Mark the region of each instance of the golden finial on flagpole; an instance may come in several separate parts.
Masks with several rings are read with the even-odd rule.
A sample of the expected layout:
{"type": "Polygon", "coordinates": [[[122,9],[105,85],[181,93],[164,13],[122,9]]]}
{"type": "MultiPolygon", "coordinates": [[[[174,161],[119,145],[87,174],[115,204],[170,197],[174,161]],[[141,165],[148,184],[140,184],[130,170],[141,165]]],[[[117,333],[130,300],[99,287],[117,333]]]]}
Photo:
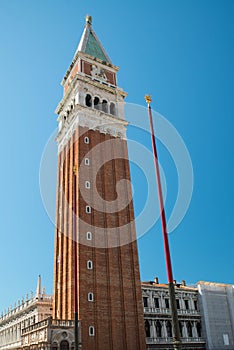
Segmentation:
{"type": "Polygon", "coordinates": [[[77,166],[75,166],[77,165],[73,166],[73,171],[74,175],[77,175],[77,166]]]}
{"type": "Polygon", "coordinates": [[[151,95],[145,95],[145,99],[148,105],[149,107],[152,101],[151,95]]]}

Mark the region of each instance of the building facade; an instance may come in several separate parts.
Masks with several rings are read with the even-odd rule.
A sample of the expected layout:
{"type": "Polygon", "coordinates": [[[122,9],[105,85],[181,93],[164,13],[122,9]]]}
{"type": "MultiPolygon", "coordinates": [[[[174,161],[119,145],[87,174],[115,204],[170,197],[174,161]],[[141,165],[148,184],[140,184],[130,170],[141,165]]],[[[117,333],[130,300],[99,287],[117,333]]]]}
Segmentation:
{"type": "Polygon", "coordinates": [[[226,284],[222,283],[202,282],[198,282],[198,288],[199,302],[201,310],[203,327],[207,343],[207,350],[215,350],[234,349],[234,285],[226,284]]]}
{"type": "MultiPolygon", "coordinates": [[[[74,350],[74,320],[53,320],[52,313],[53,297],[41,292],[37,287],[37,293],[29,298],[28,297],[16,307],[2,316],[0,320],[0,350],[5,350],[9,349],[14,350],[74,350]]],[[[143,334],[146,340],[147,350],[158,349],[173,349],[172,342],[172,329],[169,296],[167,284],[159,284],[157,279],[154,281],[142,282],[141,286],[142,290],[142,297],[144,309],[144,320],[145,328],[143,334]]],[[[206,349],[203,335],[206,334],[206,329],[200,326],[202,324],[198,294],[198,288],[187,286],[183,283],[175,286],[183,349],[198,349],[202,350],[206,349]]],[[[81,329],[79,327],[79,348],[83,350],[81,329]]]]}
{"type": "Polygon", "coordinates": [[[35,295],[32,293],[21,300],[18,301],[18,305],[11,307],[1,315],[0,322],[0,349],[17,349],[22,347],[22,334],[23,330],[34,325],[39,323],[47,318],[51,317],[52,313],[52,296],[46,295],[44,291],[42,293],[40,286],[41,284],[39,276],[37,291],[35,295]]]}
{"type": "MultiPolygon", "coordinates": [[[[45,294],[45,289],[41,290],[41,277],[39,276],[37,289],[35,295],[32,291],[30,297],[27,293],[26,297],[18,301],[18,305],[15,305],[14,308],[9,308],[7,312],[2,313],[0,320],[0,350],[72,350],[74,347],[74,320],[67,320],[63,321],[59,320],[53,320],[52,316],[53,296],[45,294]]],[[[81,345],[81,339],[80,328],[79,331],[80,347],[81,345]]]]}
{"type": "MultiPolygon", "coordinates": [[[[173,339],[171,314],[168,285],[166,284],[159,284],[157,278],[153,281],[142,283],[142,292],[144,311],[145,328],[146,336],[147,349],[173,349],[173,339]]],[[[202,331],[200,308],[198,301],[198,291],[196,287],[186,286],[184,280],[182,284],[175,284],[175,290],[178,316],[181,336],[182,348],[185,349],[206,349],[205,342],[202,331]]]]}

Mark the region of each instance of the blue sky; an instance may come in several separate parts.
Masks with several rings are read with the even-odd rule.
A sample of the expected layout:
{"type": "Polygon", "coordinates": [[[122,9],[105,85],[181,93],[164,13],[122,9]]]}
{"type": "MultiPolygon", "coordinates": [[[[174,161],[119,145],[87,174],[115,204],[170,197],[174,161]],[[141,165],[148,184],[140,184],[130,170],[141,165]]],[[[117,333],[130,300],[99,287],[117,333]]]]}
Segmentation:
{"type": "MultiPolygon", "coordinates": [[[[56,127],[55,109],[62,96],[61,80],[72,59],[84,27],[84,18],[87,13],[93,15],[93,27],[113,62],[121,68],[118,77],[119,84],[128,93],[127,102],[144,105],[144,93],[151,92],[154,100],[153,107],[172,123],[183,138],[191,156],[194,172],[194,189],[191,204],[183,221],[170,237],[175,279],[180,280],[184,279],[189,283],[203,280],[233,283],[233,196],[233,147],[232,143],[234,106],[233,102],[234,60],[234,2],[230,0],[221,1],[209,0],[152,0],[147,2],[125,1],[111,2],[106,0],[94,1],[57,1],[1,0],[0,5],[1,84],[0,88],[1,104],[1,128],[0,149],[1,155],[0,208],[1,212],[0,247],[0,309],[7,307],[36,287],[37,275],[41,274],[48,291],[52,292],[54,228],[46,213],[40,196],[39,179],[40,161],[45,144],[56,127]]],[[[156,276],[165,283],[166,277],[160,221],[138,241],[142,280],[149,280],[156,276]]],[[[169,217],[177,192],[177,179],[173,163],[164,147],[159,144],[160,158],[168,183],[167,213],[169,217]]],[[[136,167],[132,165],[132,176],[135,193],[136,213],[140,210],[145,199],[144,188],[144,177],[136,167]]],[[[149,138],[145,137],[143,141],[147,147],[151,147],[149,138]]]]}

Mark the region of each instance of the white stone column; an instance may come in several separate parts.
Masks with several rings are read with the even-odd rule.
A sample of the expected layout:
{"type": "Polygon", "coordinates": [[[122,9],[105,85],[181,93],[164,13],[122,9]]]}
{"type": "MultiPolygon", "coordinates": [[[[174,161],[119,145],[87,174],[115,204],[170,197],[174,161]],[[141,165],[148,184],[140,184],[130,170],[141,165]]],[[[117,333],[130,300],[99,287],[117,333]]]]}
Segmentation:
{"type": "Polygon", "coordinates": [[[188,338],[187,326],[187,322],[184,322],[184,334],[185,338],[188,338]]]}
{"type": "Polygon", "coordinates": [[[192,333],[194,338],[197,338],[198,337],[197,333],[196,322],[195,321],[191,322],[192,324],[192,333]]]}
{"type": "Polygon", "coordinates": [[[185,329],[186,325],[185,327],[185,322],[181,321],[182,329],[182,338],[186,338],[185,329]]]}
{"type": "Polygon", "coordinates": [[[151,336],[152,338],[156,338],[157,337],[156,332],[156,321],[152,321],[152,329],[151,336]]]}
{"type": "Polygon", "coordinates": [[[166,322],[165,321],[161,322],[163,323],[162,326],[162,336],[165,338],[169,337],[167,335],[166,322]]]}

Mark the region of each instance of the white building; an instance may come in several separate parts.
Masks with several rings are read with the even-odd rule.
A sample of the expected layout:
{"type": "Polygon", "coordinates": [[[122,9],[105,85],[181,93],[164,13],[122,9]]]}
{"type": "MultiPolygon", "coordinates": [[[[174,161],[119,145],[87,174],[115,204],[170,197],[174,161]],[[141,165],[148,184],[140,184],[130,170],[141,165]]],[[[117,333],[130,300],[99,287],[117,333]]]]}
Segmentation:
{"type": "Polygon", "coordinates": [[[206,282],[198,282],[199,301],[201,310],[203,329],[204,329],[207,343],[207,350],[215,350],[234,349],[234,285],[218,283],[206,282]]]}
{"type": "MultiPolygon", "coordinates": [[[[168,285],[166,284],[159,284],[157,277],[154,281],[144,282],[142,284],[142,293],[144,309],[144,313],[146,337],[147,349],[172,349],[173,336],[172,331],[171,313],[169,296],[168,285]]],[[[202,336],[201,317],[198,301],[198,292],[196,287],[186,286],[184,280],[182,284],[175,284],[175,290],[179,322],[181,334],[182,348],[185,349],[206,349],[205,345],[205,341],[202,336]]]]}
{"type": "Polygon", "coordinates": [[[41,291],[41,280],[39,276],[37,291],[34,296],[32,292],[29,298],[28,294],[25,299],[20,300],[14,308],[9,308],[7,312],[3,313],[0,319],[0,350],[17,350],[21,349],[30,350],[58,350],[56,349],[68,350],[74,347],[74,320],[69,321],[69,320],[64,321],[52,320],[52,296],[48,295],[41,291]]]}

